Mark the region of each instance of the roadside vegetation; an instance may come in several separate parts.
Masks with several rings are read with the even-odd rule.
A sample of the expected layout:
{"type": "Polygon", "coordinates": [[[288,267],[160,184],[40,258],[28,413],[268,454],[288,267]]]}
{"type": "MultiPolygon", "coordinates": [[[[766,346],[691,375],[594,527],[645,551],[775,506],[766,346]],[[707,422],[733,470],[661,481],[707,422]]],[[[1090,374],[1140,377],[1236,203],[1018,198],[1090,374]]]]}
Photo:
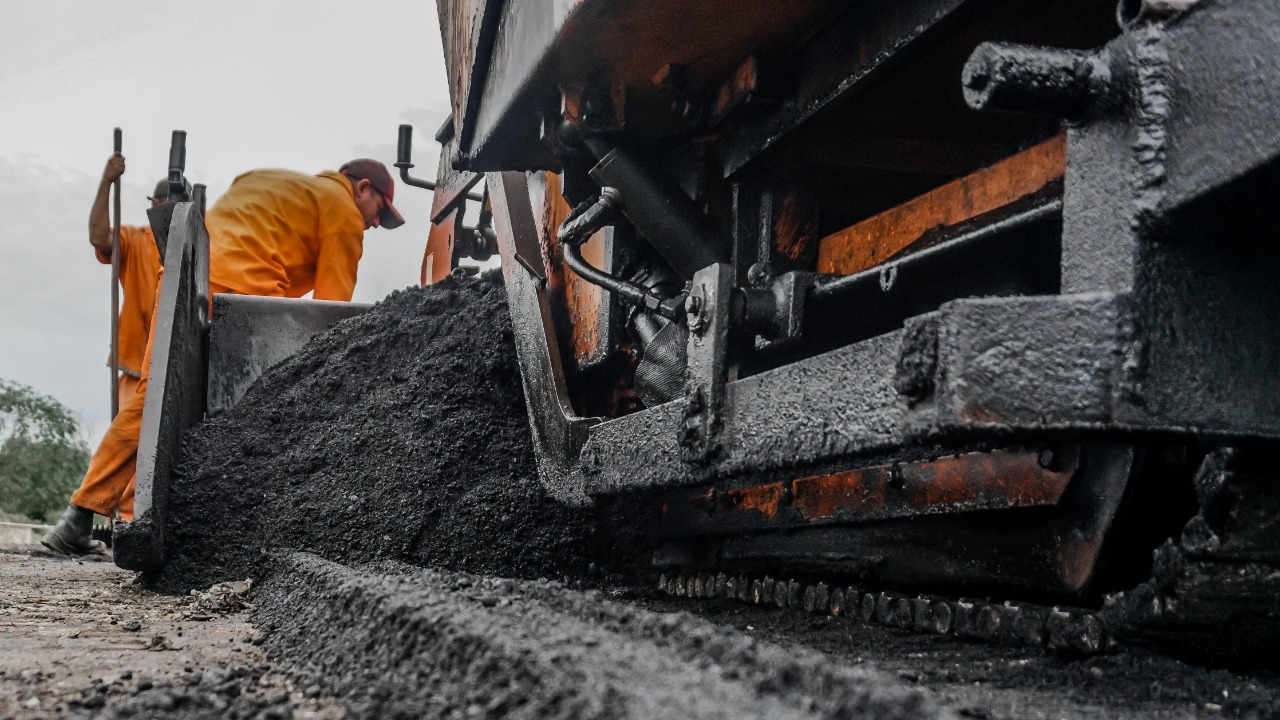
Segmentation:
{"type": "Polygon", "coordinates": [[[88,465],[90,454],[88,445],[72,412],[57,400],[23,384],[0,379],[0,521],[45,524],[54,522],[65,507],[68,497],[78,486],[88,465]]]}

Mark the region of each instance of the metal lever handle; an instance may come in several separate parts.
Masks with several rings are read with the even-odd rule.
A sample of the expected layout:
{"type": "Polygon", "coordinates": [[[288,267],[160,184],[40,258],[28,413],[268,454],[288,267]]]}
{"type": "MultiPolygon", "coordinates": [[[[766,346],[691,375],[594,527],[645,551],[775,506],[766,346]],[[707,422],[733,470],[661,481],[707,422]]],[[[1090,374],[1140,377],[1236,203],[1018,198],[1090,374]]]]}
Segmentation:
{"type": "Polygon", "coordinates": [[[185,191],[184,180],[186,149],[185,145],[186,137],[186,132],[182,130],[174,130],[172,136],[169,159],[168,181],[169,185],[169,197],[171,201],[187,200],[185,191]]]}
{"type": "MultiPolygon", "coordinates": [[[[411,160],[413,125],[401,124],[399,128],[397,150],[397,162],[393,165],[400,169],[400,177],[403,182],[408,185],[434,191],[437,186],[435,182],[410,176],[409,169],[415,167],[411,160]]],[[[465,195],[466,199],[479,202],[483,200],[482,195],[472,192],[465,195]]]]}
{"type": "Polygon", "coordinates": [[[413,129],[412,125],[402,124],[399,127],[397,151],[397,162],[394,164],[398,167],[403,165],[409,168],[414,167],[411,161],[412,139],[412,133],[413,129]]]}
{"type": "Polygon", "coordinates": [[[411,161],[412,125],[402,123],[399,127],[397,154],[397,161],[394,165],[400,169],[401,180],[408,185],[434,191],[437,187],[434,182],[411,177],[408,170],[414,166],[411,161]]]}

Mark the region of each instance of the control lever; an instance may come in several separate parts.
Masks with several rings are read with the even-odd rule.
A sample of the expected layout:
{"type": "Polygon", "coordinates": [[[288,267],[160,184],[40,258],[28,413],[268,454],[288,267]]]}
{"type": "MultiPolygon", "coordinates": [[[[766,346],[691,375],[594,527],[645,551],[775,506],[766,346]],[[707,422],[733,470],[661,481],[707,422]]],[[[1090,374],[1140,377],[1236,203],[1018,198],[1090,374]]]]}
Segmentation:
{"type": "Polygon", "coordinates": [[[169,159],[168,181],[169,187],[169,202],[183,202],[191,200],[187,195],[184,179],[186,152],[186,131],[180,130],[174,130],[172,136],[169,159]]]}
{"type": "MultiPolygon", "coordinates": [[[[412,149],[412,140],[413,126],[409,124],[401,124],[398,131],[397,160],[394,164],[400,171],[400,177],[403,182],[408,185],[434,191],[437,186],[435,182],[413,177],[409,174],[409,170],[415,166],[411,161],[412,149]]],[[[483,196],[470,191],[465,197],[469,200],[483,202],[483,196]]]]}

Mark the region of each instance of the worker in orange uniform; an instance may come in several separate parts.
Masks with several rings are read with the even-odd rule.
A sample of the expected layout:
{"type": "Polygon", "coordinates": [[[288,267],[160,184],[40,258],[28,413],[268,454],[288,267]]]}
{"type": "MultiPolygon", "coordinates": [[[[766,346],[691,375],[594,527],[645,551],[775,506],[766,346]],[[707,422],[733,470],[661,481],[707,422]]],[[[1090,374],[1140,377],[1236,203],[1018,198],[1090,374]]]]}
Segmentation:
{"type": "Polygon", "coordinates": [[[205,217],[210,237],[210,281],[212,293],[230,293],[297,298],[312,291],[314,299],[350,301],[356,282],[358,262],[362,254],[364,230],[376,227],[395,228],[403,224],[403,218],[393,205],[394,183],[384,164],[372,159],[356,159],[337,170],[308,175],[285,170],[254,170],[238,177],[205,217]]]}
{"type": "MultiPolygon", "coordinates": [[[[150,226],[121,225],[120,232],[119,281],[124,295],[118,322],[117,370],[120,374],[117,387],[119,406],[123,406],[134,392],[141,376],[143,355],[149,334],[153,300],[156,290],[160,259],[157,245],[150,226]]],[[[109,187],[125,172],[125,158],[117,152],[108,159],[89,217],[89,239],[100,263],[110,265],[112,258],[112,231],[108,209],[109,187]]],[[[169,187],[166,178],[157,183],[153,195],[148,197],[152,208],[167,203],[169,187]]]]}
{"type": "MultiPolygon", "coordinates": [[[[119,406],[124,408],[134,395],[145,370],[144,359],[149,336],[160,269],[159,253],[151,227],[122,225],[120,231],[119,281],[124,294],[118,321],[116,370],[120,373],[117,383],[119,406]]],[[[111,264],[113,249],[112,231],[108,209],[108,196],[112,184],[125,173],[126,163],[122,154],[114,153],[107,161],[90,213],[89,224],[89,239],[100,263],[111,264]]],[[[80,531],[69,536],[65,533],[51,534],[45,541],[46,546],[66,552],[106,552],[101,542],[88,539],[92,523],[92,512],[73,512],[70,507],[63,517],[80,531]]],[[[132,487],[103,514],[117,512],[126,520],[132,519],[132,487]]],[[[153,208],[168,201],[168,180],[161,180],[149,200],[153,208]]],[[[120,468],[120,474],[134,475],[133,461],[129,461],[120,468]]]]}
{"type": "MultiPolygon", "coordinates": [[[[205,217],[210,239],[210,291],[298,298],[310,291],[316,299],[349,301],[355,285],[357,264],[362,254],[364,230],[376,227],[398,228],[405,220],[392,204],[394,184],[383,163],[359,158],[334,171],[313,176],[282,170],[258,170],[240,175],[205,217]]],[[[90,537],[92,513],[107,514],[118,510],[122,519],[131,519],[136,459],[152,342],[147,342],[139,386],[112,422],[66,512],[42,542],[50,548],[69,554],[105,553],[105,546],[90,537]]]]}

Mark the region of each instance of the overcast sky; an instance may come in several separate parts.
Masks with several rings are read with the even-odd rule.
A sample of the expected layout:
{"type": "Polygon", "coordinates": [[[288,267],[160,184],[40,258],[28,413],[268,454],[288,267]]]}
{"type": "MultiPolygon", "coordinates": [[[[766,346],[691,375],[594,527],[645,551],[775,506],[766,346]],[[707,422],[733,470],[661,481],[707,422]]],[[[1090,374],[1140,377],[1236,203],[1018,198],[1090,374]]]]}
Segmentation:
{"type": "MultiPolygon", "coordinates": [[[[435,3],[431,0],[190,0],[178,4],[125,0],[1,0],[0,5],[0,273],[0,378],[23,382],[57,398],[76,411],[93,443],[109,424],[109,375],[104,363],[109,344],[110,270],[96,261],[87,239],[87,216],[117,125],[123,129],[127,168],[121,197],[125,224],[145,224],[148,190],[165,174],[171,130],[187,130],[187,177],[206,184],[214,202],[237,174],[253,168],[280,167],[315,173],[362,155],[394,163],[397,125],[414,123],[416,174],[434,176],[438,146],[431,137],[447,115],[448,99],[435,3]]],[[[400,186],[396,203],[408,221],[399,230],[369,230],[354,300],[371,302],[400,287],[416,284],[429,225],[429,192],[400,186]]]]}

